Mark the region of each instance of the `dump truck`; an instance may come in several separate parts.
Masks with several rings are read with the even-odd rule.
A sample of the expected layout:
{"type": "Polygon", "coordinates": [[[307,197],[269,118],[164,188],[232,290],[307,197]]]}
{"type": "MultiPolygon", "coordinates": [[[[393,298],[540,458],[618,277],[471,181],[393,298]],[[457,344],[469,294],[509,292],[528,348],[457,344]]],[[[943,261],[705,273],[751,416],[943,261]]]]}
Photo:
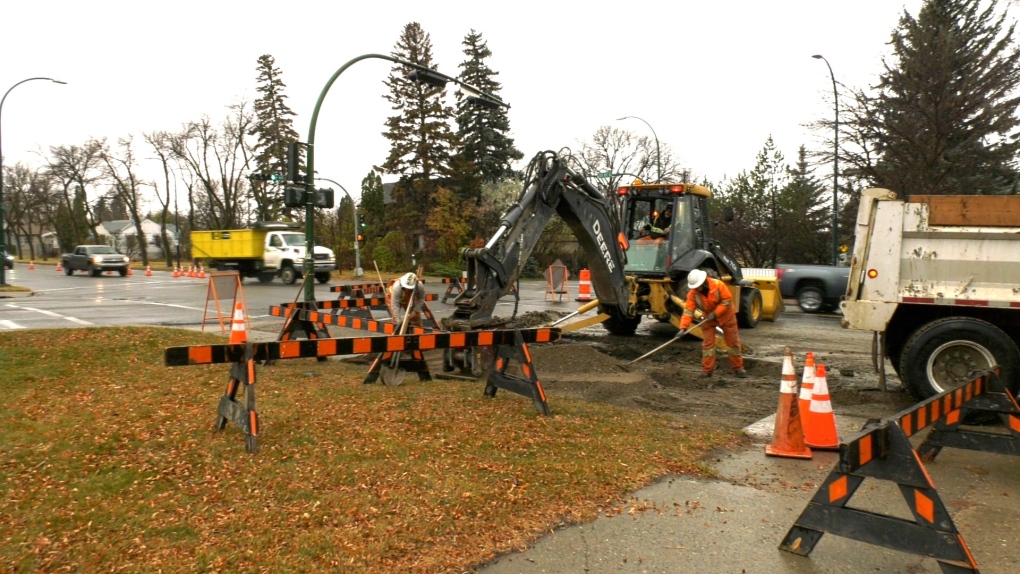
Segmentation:
{"type": "MultiPolygon", "coordinates": [[[[280,277],[284,283],[291,284],[302,277],[306,245],[301,223],[257,222],[251,229],[244,229],[192,231],[191,236],[193,261],[214,270],[236,270],[241,277],[253,277],[264,283],[270,282],[276,277],[280,277]]],[[[313,249],[314,277],[321,283],[327,283],[337,266],[334,251],[316,244],[313,249]]]]}
{"type": "Polygon", "coordinates": [[[862,194],[856,222],[856,236],[846,297],[841,304],[843,327],[876,332],[876,350],[888,359],[904,384],[919,400],[973,379],[975,373],[997,366],[1014,396],[1020,387],[1020,196],[911,196],[906,202],[888,189],[867,189],[862,194]]]}

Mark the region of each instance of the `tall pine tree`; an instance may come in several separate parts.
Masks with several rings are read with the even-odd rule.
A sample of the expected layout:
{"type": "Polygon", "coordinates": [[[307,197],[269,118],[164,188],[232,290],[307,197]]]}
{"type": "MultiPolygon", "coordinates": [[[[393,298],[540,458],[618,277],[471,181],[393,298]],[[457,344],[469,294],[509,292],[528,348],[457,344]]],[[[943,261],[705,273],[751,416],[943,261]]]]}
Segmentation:
{"type": "MultiPolygon", "coordinates": [[[[255,161],[255,170],[263,174],[276,173],[285,173],[287,147],[289,142],[298,140],[298,135],[293,126],[294,113],[286,104],[285,86],[281,78],[281,71],[275,64],[275,60],[269,53],[259,57],[257,66],[258,76],[258,85],[256,89],[260,96],[254,103],[256,122],[255,126],[251,131],[251,135],[257,136],[257,143],[255,161]]],[[[283,206],[283,182],[265,181],[253,181],[252,186],[259,220],[273,220],[289,209],[283,206]]]]}
{"type": "MultiPolygon", "coordinates": [[[[512,163],[523,158],[523,153],[514,146],[514,140],[509,137],[510,126],[505,107],[489,108],[475,105],[469,102],[462,92],[457,92],[456,118],[458,127],[457,135],[462,145],[459,156],[466,166],[472,163],[479,183],[471,190],[462,190],[464,195],[474,198],[477,204],[481,202],[481,182],[495,182],[514,175],[512,163]]],[[[498,95],[502,85],[495,80],[498,73],[490,68],[486,61],[492,54],[481,34],[471,30],[462,43],[466,60],[460,64],[459,80],[492,95],[498,95]]]]}
{"type": "Polygon", "coordinates": [[[849,108],[848,134],[845,139],[863,146],[859,152],[849,151],[846,158],[852,169],[875,184],[905,194],[990,194],[1015,192],[1016,162],[1020,141],[1013,137],[1020,123],[1015,112],[1020,99],[1020,54],[1012,39],[1015,25],[1005,26],[1005,11],[998,13],[996,0],[926,0],[915,18],[905,11],[892,35],[893,59],[887,61],[875,95],[858,92],[849,108]]]}
{"type": "MultiPolygon", "coordinates": [[[[444,103],[444,91],[424,83],[415,82],[407,77],[408,69],[402,65],[395,65],[385,83],[390,92],[385,97],[397,114],[388,118],[385,123],[387,129],[383,134],[391,143],[390,152],[381,167],[386,172],[400,175],[400,180],[392,192],[393,204],[387,206],[388,230],[399,230],[411,244],[418,245],[427,233],[426,216],[432,205],[432,196],[438,188],[439,179],[449,177],[451,160],[457,139],[450,126],[454,111],[444,103]]],[[[435,70],[430,37],[417,22],[411,22],[404,27],[391,56],[435,70]]]]}

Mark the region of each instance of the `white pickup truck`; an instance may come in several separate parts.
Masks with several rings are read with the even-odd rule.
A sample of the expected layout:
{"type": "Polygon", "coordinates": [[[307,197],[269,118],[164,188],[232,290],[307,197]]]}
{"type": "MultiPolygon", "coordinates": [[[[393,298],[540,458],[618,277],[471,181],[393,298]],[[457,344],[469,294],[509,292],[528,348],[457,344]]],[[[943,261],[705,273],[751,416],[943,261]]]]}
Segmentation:
{"type": "Polygon", "coordinates": [[[1020,386],[1020,196],[912,196],[909,201],[898,200],[895,193],[884,189],[870,189],[863,191],[857,217],[851,272],[845,300],[841,303],[844,327],[878,332],[880,347],[908,389],[919,398],[925,398],[972,379],[972,373],[994,366],[1001,367],[1002,379],[1016,395],[1020,386]]]}
{"type": "MultiPolygon", "coordinates": [[[[194,231],[191,233],[192,257],[194,261],[212,269],[225,270],[236,270],[243,277],[254,277],[265,284],[278,275],[286,284],[292,284],[302,276],[305,256],[305,234],[299,230],[300,223],[258,222],[252,229],[194,231]]],[[[313,251],[314,276],[321,283],[327,283],[337,266],[334,252],[324,246],[314,245],[313,251]]]]}

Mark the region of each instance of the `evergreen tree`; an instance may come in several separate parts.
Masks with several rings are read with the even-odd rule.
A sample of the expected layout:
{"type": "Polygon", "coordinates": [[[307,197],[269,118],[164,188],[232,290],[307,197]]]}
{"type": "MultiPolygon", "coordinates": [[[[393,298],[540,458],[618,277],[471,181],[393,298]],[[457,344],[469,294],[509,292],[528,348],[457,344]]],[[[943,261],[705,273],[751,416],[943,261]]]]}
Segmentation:
{"type": "Polygon", "coordinates": [[[1015,192],[1016,158],[1020,143],[1014,136],[1019,123],[1015,111],[1020,100],[1017,89],[1020,85],[1020,54],[1012,39],[1015,25],[1004,27],[1005,11],[997,16],[997,1],[965,0],[926,0],[915,18],[905,11],[892,35],[893,59],[885,62],[875,96],[859,91],[848,107],[847,140],[862,147],[845,153],[853,175],[865,176],[872,184],[906,194],[987,194],[1015,192]]]}
{"type": "MultiPolygon", "coordinates": [[[[293,127],[294,112],[286,105],[285,86],[281,79],[281,71],[275,64],[275,60],[269,53],[259,57],[257,66],[258,76],[258,85],[256,89],[260,96],[254,103],[256,122],[250,134],[257,137],[255,161],[255,170],[263,174],[278,173],[286,173],[286,157],[288,142],[298,141],[298,134],[293,127]]],[[[283,211],[290,215],[291,208],[284,207],[282,199],[283,187],[282,182],[264,181],[252,181],[252,189],[256,205],[258,220],[277,220],[283,211]]]]}
{"type": "MultiPolygon", "coordinates": [[[[448,178],[453,150],[457,144],[456,137],[450,127],[454,111],[443,102],[443,91],[427,84],[413,81],[406,76],[408,68],[396,64],[385,82],[389,92],[385,97],[397,114],[388,118],[385,123],[387,129],[383,134],[391,143],[390,153],[381,167],[386,172],[400,175],[400,181],[391,192],[394,203],[387,208],[388,229],[396,229],[406,234],[409,241],[413,240],[413,236],[426,234],[426,216],[431,206],[432,194],[436,191],[438,182],[434,178],[448,178]]],[[[415,22],[406,24],[391,54],[396,57],[434,70],[430,36],[415,22]]]]}
{"type": "MultiPolygon", "coordinates": [[[[515,147],[513,139],[509,137],[510,126],[505,107],[489,108],[471,104],[462,92],[457,92],[456,118],[458,127],[457,135],[462,145],[460,155],[465,164],[472,164],[479,179],[478,185],[472,190],[467,190],[477,203],[481,202],[481,182],[494,182],[513,175],[512,163],[523,158],[523,153],[515,147]]],[[[492,54],[481,34],[471,30],[462,43],[466,59],[460,66],[459,80],[492,95],[497,95],[502,86],[494,79],[499,74],[488,67],[486,61],[492,54]]]]}
{"type": "Polygon", "coordinates": [[[358,206],[359,212],[359,223],[363,224],[361,230],[364,236],[364,241],[361,245],[362,253],[371,253],[370,245],[374,245],[376,239],[384,235],[383,224],[385,220],[384,191],[380,176],[371,170],[361,182],[361,188],[360,201],[358,206]]]}
{"type": "Polygon", "coordinates": [[[826,231],[831,232],[831,209],[825,195],[826,189],[810,174],[805,146],[801,146],[798,151],[798,158],[795,167],[789,170],[789,180],[781,194],[781,206],[778,224],[778,237],[782,239],[778,242],[777,262],[791,263],[826,264],[830,262],[830,237],[826,231]]]}

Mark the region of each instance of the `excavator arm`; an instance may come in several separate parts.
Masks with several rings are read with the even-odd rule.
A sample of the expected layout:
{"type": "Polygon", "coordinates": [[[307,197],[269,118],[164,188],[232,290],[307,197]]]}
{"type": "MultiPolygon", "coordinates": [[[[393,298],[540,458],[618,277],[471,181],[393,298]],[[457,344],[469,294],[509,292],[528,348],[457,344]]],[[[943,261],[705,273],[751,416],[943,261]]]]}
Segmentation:
{"type": "Polygon", "coordinates": [[[463,250],[462,255],[467,264],[467,283],[465,291],[455,299],[456,308],[449,320],[455,330],[479,328],[489,323],[498,300],[511,289],[550,219],[555,213],[570,227],[590,259],[589,263],[592,285],[604,310],[613,314],[628,315],[628,288],[623,268],[626,260],[618,229],[617,212],[611,200],[566,165],[568,158],[546,150],[536,155],[527,168],[524,188],[514,204],[502,214],[499,228],[483,247],[463,250]]]}

